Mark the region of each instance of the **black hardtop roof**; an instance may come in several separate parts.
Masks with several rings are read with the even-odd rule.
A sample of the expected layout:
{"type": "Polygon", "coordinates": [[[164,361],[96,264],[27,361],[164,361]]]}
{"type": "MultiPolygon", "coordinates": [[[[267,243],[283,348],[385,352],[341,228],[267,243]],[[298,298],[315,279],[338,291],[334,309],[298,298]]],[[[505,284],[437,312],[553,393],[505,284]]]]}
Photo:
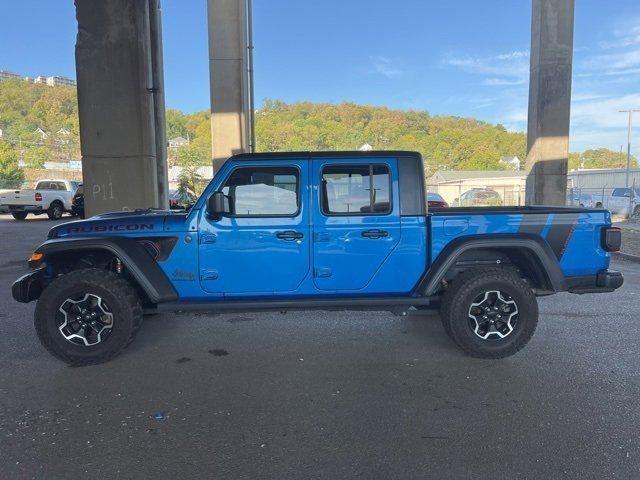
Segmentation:
{"type": "Polygon", "coordinates": [[[358,150],[354,151],[308,151],[284,152],[241,153],[232,156],[229,160],[244,161],[250,161],[291,158],[302,159],[329,158],[359,157],[370,158],[383,158],[387,157],[402,158],[409,160],[421,160],[421,153],[413,151],[389,150],[390,151],[381,150],[363,151],[358,150]]]}

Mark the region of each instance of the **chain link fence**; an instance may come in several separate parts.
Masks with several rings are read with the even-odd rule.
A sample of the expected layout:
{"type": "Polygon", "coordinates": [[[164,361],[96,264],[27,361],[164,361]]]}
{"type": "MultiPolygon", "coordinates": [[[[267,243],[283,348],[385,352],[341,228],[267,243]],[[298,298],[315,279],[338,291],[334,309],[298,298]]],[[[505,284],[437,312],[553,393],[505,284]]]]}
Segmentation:
{"type": "MultiPolygon", "coordinates": [[[[449,207],[500,206],[525,206],[525,187],[524,182],[511,184],[493,185],[460,181],[428,186],[429,200],[446,202],[449,207]]],[[[630,218],[628,217],[640,218],[640,186],[636,186],[635,180],[630,187],[608,186],[608,185],[598,188],[587,188],[575,187],[570,184],[567,189],[565,197],[567,206],[591,208],[607,208],[615,217],[630,218]]]]}

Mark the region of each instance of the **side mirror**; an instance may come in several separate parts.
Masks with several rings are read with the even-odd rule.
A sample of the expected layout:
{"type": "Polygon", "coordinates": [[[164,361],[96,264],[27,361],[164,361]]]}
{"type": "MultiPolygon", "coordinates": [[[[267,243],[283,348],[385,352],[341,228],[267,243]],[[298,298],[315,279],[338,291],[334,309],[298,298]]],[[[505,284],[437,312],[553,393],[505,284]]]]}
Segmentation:
{"type": "Polygon", "coordinates": [[[207,205],[208,215],[211,217],[220,217],[230,213],[229,200],[227,196],[221,191],[217,191],[210,196],[207,201],[207,205]]]}

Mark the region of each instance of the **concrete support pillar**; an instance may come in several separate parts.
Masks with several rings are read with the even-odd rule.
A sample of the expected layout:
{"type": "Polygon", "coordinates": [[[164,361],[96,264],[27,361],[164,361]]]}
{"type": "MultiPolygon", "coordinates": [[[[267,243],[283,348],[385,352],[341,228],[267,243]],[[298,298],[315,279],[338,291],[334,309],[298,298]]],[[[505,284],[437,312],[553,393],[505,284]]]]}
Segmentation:
{"type": "Polygon", "coordinates": [[[526,204],[531,205],[564,205],[566,201],[567,167],[569,148],[569,138],[574,12],[574,0],[532,0],[532,19],[529,102],[528,109],[528,152],[526,164],[526,204]]]}
{"type": "Polygon", "coordinates": [[[85,207],[87,216],[109,211],[168,207],[167,191],[166,142],[164,135],[164,104],[162,75],[161,32],[159,26],[159,0],[75,0],[78,29],[76,45],[76,63],[81,144],[85,193],[85,207]]]}
{"type": "Polygon", "coordinates": [[[251,0],[208,0],[208,18],[209,40],[212,147],[213,167],[215,172],[227,158],[234,154],[254,151],[253,124],[251,18],[251,0]]]}

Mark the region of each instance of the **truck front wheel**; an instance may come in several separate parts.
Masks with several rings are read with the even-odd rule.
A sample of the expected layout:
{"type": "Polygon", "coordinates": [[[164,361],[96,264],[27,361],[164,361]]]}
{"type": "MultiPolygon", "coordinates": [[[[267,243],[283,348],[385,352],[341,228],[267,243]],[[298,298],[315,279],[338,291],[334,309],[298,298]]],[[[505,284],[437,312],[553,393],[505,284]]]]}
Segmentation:
{"type": "Polygon", "coordinates": [[[51,354],[71,365],[80,366],[105,362],[115,357],[133,340],[142,322],[142,308],[137,294],[133,287],[124,279],[110,271],[92,268],[73,271],[59,277],[46,287],[38,301],[35,311],[35,325],[37,334],[41,342],[51,354]]]}
{"type": "Polygon", "coordinates": [[[19,220],[20,221],[25,220],[27,216],[27,212],[12,212],[12,215],[15,220],[19,220]]]}
{"type": "Polygon", "coordinates": [[[526,345],[531,338],[536,328],[538,319],[538,307],[535,295],[529,285],[512,270],[505,268],[482,268],[468,270],[454,280],[443,296],[440,313],[444,329],[456,344],[469,355],[481,358],[503,358],[514,354],[526,345]]]}

